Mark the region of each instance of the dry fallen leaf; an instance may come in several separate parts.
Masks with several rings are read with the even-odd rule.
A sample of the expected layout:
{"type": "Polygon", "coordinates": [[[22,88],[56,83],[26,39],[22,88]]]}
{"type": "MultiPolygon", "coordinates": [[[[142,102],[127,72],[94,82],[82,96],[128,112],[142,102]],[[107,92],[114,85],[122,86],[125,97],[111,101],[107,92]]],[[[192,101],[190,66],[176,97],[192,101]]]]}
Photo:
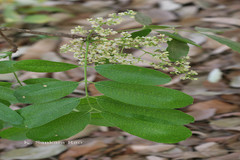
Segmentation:
{"type": "Polygon", "coordinates": [[[215,115],[216,111],[217,110],[213,108],[211,109],[197,109],[186,113],[194,117],[195,121],[199,121],[208,119],[215,115]]]}
{"type": "Polygon", "coordinates": [[[142,160],[142,158],[141,158],[137,155],[120,155],[115,157],[114,156],[113,160],[142,160]]]}
{"type": "Polygon", "coordinates": [[[237,25],[240,26],[240,19],[235,18],[223,17],[215,17],[217,18],[213,17],[215,18],[202,18],[202,21],[207,22],[212,22],[221,23],[233,25],[237,25]]]}
{"type": "Polygon", "coordinates": [[[229,130],[233,130],[240,131],[240,117],[234,117],[232,118],[227,118],[215,120],[211,121],[210,124],[213,129],[218,129],[229,130]]]}
{"type": "Polygon", "coordinates": [[[8,160],[19,159],[23,160],[32,159],[38,159],[49,158],[49,157],[57,155],[67,149],[67,147],[63,145],[59,144],[56,144],[52,145],[46,145],[38,147],[34,147],[24,148],[12,150],[8,152],[3,153],[0,157],[1,159],[8,160]]]}
{"type": "Polygon", "coordinates": [[[194,146],[199,144],[202,140],[203,139],[197,138],[194,136],[192,136],[183,141],[179,142],[180,145],[185,146],[194,146]]]}
{"type": "Polygon", "coordinates": [[[205,139],[204,142],[214,142],[227,144],[232,143],[238,140],[238,139],[240,135],[239,134],[235,134],[233,135],[228,136],[224,136],[210,137],[205,139]]]}
{"type": "Polygon", "coordinates": [[[173,0],[176,2],[181,4],[185,4],[193,2],[195,0],[173,0]]]}
{"type": "Polygon", "coordinates": [[[89,84],[88,87],[89,93],[90,91],[91,96],[98,96],[103,95],[103,94],[99,92],[96,88],[94,84],[89,84]]]}
{"type": "Polygon", "coordinates": [[[160,1],[157,3],[159,3],[161,10],[172,11],[176,10],[182,7],[181,4],[173,2],[174,1],[160,1]]]}
{"type": "Polygon", "coordinates": [[[199,145],[195,147],[196,151],[200,152],[200,153],[206,157],[217,156],[226,154],[229,152],[226,150],[221,148],[220,145],[214,142],[206,142],[208,143],[204,143],[199,145]]]}
{"type": "Polygon", "coordinates": [[[233,77],[230,83],[230,86],[236,88],[240,88],[240,76],[235,76],[237,77],[233,77]]]}
{"type": "Polygon", "coordinates": [[[153,145],[131,145],[130,148],[131,149],[135,152],[140,154],[153,153],[161,152],[172,149],[176,146],[175,145],[165,144],[157,144],[153,145]]]}
{"type": "Polygon", "coordinates": [[[201,110],[210,109],[214,109],[216,110],[216,114],[228,113],[229,112],[237,111],[240,108],[236,105],[234,105],[220,101],[221,100],[213,99],[215,100],[211,100],[203,102],[196,103],[190,106],[189,109],[190,111],[201,110]]]}
{"type": "Polygon", "coordinates": [[[214,157],[206,159],[208,160],[239,160],[240,158],[240,152],[236,152],[238,153],[232,153],[222,156],[214,157]]]}
{"type": "Polygon", "coordinates": [[[24,54],[19,58],[19,60],[34,59],[42,59],[43,56],[48,53],[54,51],[57,45],[58,41],[54,39],[44,39],[42,40],[41,40],[37,42],[26,50],[24,54]]]}
{"type": "Polygon", "coordinates": [[[21,147],[26,147],[32,144],[32,141],[31,140],[27,140],[28,143],[24,143],[24,141],[16,141],[4,139],[0,139],[0,150],[6,149],[4,150],[10,150],[21,147]]]}
{"type": "Polygon", "coordinates": [[[96,150],[107,147],[107,145],[101,141],[93,141],[93,142],[86,144],[85,144],[78,146],[72,146],[69,150],[62,154],[61,154],[59,159],[62,160],[66,160],[67,158],[71,158],[71,157],[75,158],[89,153],[96,150]]]}
{"type": "Polygon", "coordinates": [[[167,160],[167,158],[160,157],[154,156],[147,156],[146,159],[149,160],[167,160]]]}

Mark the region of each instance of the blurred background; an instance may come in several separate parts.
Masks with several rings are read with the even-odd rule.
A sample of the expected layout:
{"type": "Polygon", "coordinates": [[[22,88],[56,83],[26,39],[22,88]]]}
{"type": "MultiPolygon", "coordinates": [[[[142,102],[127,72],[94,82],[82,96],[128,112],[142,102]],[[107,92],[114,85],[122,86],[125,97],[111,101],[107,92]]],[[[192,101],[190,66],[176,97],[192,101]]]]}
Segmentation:
{"type": "MultiPolygon", "coordinates": [[[[64,143],[55,145],[51,144],[41,144],[29,140],[25,141],[13,141],[0,139],[0,145],[1,159],[39,159],[52,160],[56,159],[65,160],[91,160],[95,159],[102,160],[167,160],[196,159],[219,160],[234,160],[240,159],[240,74],[240,54],[231,50],[227,47],[197,33],[187,32],[197,26],[217,29],[220,34],[234,41],[239,41],[240,35],[240,0],[234,0],[67,0],[0,0],[0,27],[8,27],[21,28],[53,33],[57,32],[70,33],[70,29],[79,25],[89,27],[86,19],[93,17],[104,17],[111,13],[124,11],[130,9],[144,13],[152,18],[153,24],[164,25],[181,25],[179,33],[192,40],[203,47],[190,46],[191,66],[199,73],[197,81],[181,81],[178,76],[173,76],[173,81],[163,86],[180,90],[194,97],[195,101],[193,105],[180,109],[195,117],[196,122],[186,126],[192,130],[193,134],[190,138],[177,144],[163,144],[147,141],[112,127],[102,127],[89,125],[84,131],[69,139],[73,144],[64,143]]],[[[62,54],[58,52],[61,45],[66,43],[71,39],[28,34],[11,31],[3,32],[18,45],[18,52],[12,55],[15,60],[34,59],[40,59],[66,62],[76,64],[78,63],[72,54],[62,54]]],[[[83,71],[80,67],[66,72],[48,73],[18,72],[20,80],[35,78],[48,77],[69,81],[83,81],[83,71]]],[[[130,19],[120,25],[116,26],[116,30],[128,29],[140,27],[138,23],[130,19]]],[[[91,81],[99,81],[104,79],[93,70],[89,69],[87,78],[91,81]]],[[[75,97],[84,97],[84,86],[80,85],[70,96],[75,97]]],[[[13,74],[0,74],[0,81],[15,82],[13,74]]],[[[0,37],[0,51],[7,51],[11,47],[0,37]]],[[[101,95],[91,83],[89,89],[91,96],[101,95]]],[[[131,54],[138,55],[138,50],[130,50],[131,54]]],[[[14,110],[24,106],[11,106],[14,110]]],[[[144,67],[150,67],[145,64],[138,64],[144,67]]],[[[152,61],[146,55],[145,59],[152,61]]]]}

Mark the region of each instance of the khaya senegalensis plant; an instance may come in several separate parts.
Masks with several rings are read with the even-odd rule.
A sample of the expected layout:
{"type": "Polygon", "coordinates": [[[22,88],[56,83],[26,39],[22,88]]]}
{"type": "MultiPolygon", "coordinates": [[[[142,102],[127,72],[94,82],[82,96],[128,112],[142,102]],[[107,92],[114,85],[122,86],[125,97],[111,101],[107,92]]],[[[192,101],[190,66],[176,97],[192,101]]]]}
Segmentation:
{"type": "MultiPolygon", "coordinates": [[[[79,60],[79,65],[41,60],[29,60],[13,61],[12,58],[13,51],[3,53],[1,58],[9,58],[9,60],[0,61],[0,74],[10,73],[14,74],[19,85],[15,88],[11,88],[12,84],[7,82],[0,82],[0,119],[1,129],[0,136],[7,139],[16,140],[32,139],[38,141],[56,141],[66,139],[76,134],[85,128],[89,124],[105,126],[117,127],[129,133],[151,141],[166,143],[175,143],[186,139],[191,136],[191,132],[185,125],[194,122],[194,118],[175,108],[184,107],[193,103],[193,98],[185,93],[176,90],[158,86],[170,82],[172,77],[155,69],[160,69],[166,71],[171,69],[171,74],[182,74],[181,79],[188,79],[195,80],[196,72],[190,69],[188,58],[189,44],[201,47],[191,40],[183,37],[178,34],[179,26],[157,25],[153,25],[151,20],[148,16],[129,10],[125,12],[110,14],[108,18],[87,19],[91,25],[91,29],[87,30],[83,27],[79,26],[74,29],[69,37],[74,38],[68,43],[61,47],[62,52],[73,52],[75,57],[79,60]],[[63,81],[51,78],[42,78],[28,79],[22,82],[18,78],[15,72],[21,70],[35,72],[59,72],[69,70],[78,67],[84,67],[84,81],[79,82],[63,81]],[[115,31],[108,26],[120,24],[126,16],[132,18],[144,26],[139,28],[128,30],[115,31]],[[87,80],[87,67],[94,67],[99,74],[109,79],[108,81],[92,82],[87,80]],[[67,98],[65,97],[74,91],[80,83],[85,83],[85,97],[81,98],[67,98]],[[97,90],[104,95],[93,97],[88,94],[88,83],[94,83],[97,90]],[[137,49],[142,51],[142,56],[134,57],[132,54],[126,53],[126,49],[137,49]],[[8,107],[12,104],[19,104],[19,102],[27,106],[17,110],[13,110],[8,107]],[[149,62],[141,58],[144,54],[158,60],[158,63],[149,62]],[[141,62],[148,63],[153,69],[134,66],[135,64],[141,62]],[[151,46],[157,49],[153,51],[146,50],[151,46]],[[167,48],[162,47],[162,44],[168,44],[167,48]]],[[[201,33],[239,52],[240,48],[239,43],[214,35],[222,30],[195,27],[196,32],[201,33]]],[[[1,35],[11,44],[11,42],[1,31],[1,35]]]]}

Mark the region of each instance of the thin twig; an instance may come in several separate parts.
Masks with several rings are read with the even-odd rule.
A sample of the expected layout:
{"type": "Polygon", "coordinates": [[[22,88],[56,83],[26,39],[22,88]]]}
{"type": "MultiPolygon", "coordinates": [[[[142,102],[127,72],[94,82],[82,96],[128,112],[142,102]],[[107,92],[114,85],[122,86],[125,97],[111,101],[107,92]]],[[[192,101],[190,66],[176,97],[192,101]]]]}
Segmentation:
{"type": "Polygon", "coordinates": [[[3,34],[3,33],[0,29],[0,35],[8,42],[11,47],[12,45],[12,49],[9,51],[13,53],[17,52],[18,48],[16,44],[14,44],[14,42],[3,34]]]}
{"type": "Polygon", "coordinates": [[[52,33],[47,32],[35,31],[30,30],[26,29],[13,28],[7,27],[0,27],[0,31],[14,31],[22,33],[26,33],[40,35],[52,36],[57,37],[61,37],[74,38],[72,39],[77,38],[84,38],[86,37],[75,34],[71,34],[58,32],[52,33]]]}

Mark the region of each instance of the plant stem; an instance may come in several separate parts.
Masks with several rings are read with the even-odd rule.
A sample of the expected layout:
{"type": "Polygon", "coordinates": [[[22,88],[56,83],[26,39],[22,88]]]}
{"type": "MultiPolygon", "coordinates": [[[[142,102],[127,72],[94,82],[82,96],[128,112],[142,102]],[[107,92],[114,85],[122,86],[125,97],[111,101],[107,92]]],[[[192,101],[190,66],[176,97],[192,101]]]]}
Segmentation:
{"type": "Polygon", "coordinates": [[[136,28],[130,29],[126,29],[118,31],[117,30],[118,33],[127,31],[131,31],[143,29],[144,27],[140,28],[136,28]]]}
{"type": "Polygon", "coordinates": [[[122,46],[120,54],[122,54],[124,49],[124,46],[122,46]]]}
{"type": "Polygon", "coordinates": [[[23,85],[19,79],[16,73],[14,71],[13,73],[18,83],[22,86],[23,86],[23,85]]]}
{"type": "Polygon", "coordinates": [[[89,40],[87,40],[86,43],[86,50],[85,54],[84,67],[84,74],[85,88],[86,97],[90,96],[88,94],[88,87],[87,72],[87,66],[88,68],[87,63],[88,50],[89,46],[89,40]]]}
{"type": "MultiPolygon", "coordinates": [[[[89,68],[95,68],[95,66],[86,66],[89,68]]],[[[80,67],[84,67],[84,65],[82,66],[78,66],[80,67]]]]}
{"type": "MultiPolygon", "coordinates": [[[[13,73],[18,83],[22,86],[23,86],[23,85],[19,79],[16,73],[14,71],[13,73]]],[[[12,60],[12,56],[10,54],[9,56],[9,60],[11,61],[12,60]]]]}

